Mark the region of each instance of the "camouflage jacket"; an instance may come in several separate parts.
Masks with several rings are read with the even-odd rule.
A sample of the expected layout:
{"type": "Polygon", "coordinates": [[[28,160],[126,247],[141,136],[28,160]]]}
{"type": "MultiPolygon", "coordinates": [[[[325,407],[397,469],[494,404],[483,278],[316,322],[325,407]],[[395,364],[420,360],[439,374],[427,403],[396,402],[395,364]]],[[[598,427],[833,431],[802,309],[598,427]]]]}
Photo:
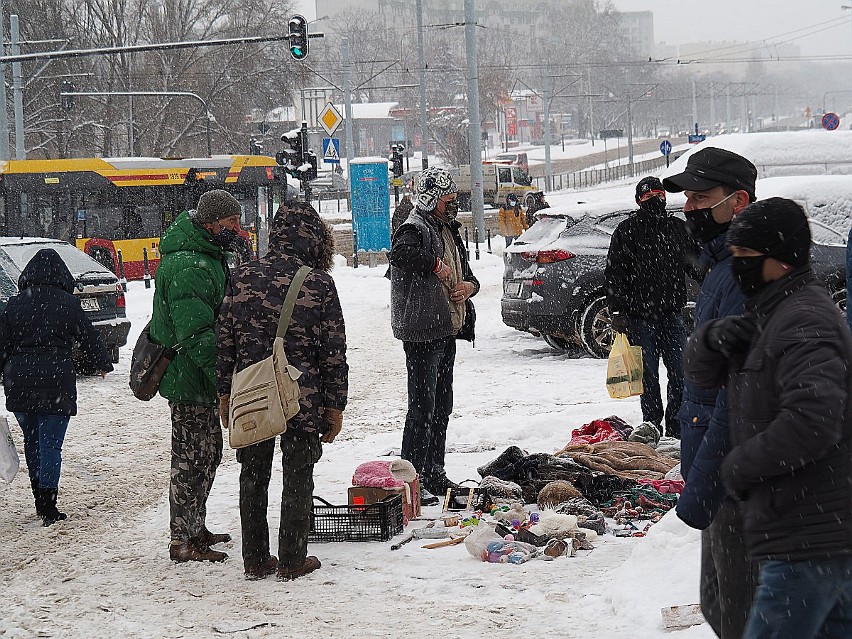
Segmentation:
{"type": "Polygon", "coordinates": [[[348,373],[344,319],[334,281],[327,272],[331,267],[333,252],[332,230],[309,205],[287,199],[280,207],[270,228],[269,251],[263,258],[242,264],[232,274],[219,315],[217,351],[217,391],[220,396],[230,394],[232,373],[270,356],[282,306],[291,280],[302,265],[312,266],[297,299],[284,344],[288,362],[303,372],[299,382],[301,391],[300,410],[289,422],[289,427],[298,430],[321,433],[325,431],[324,412],[325,407],[343,410],[347,403],[348,373]]]}

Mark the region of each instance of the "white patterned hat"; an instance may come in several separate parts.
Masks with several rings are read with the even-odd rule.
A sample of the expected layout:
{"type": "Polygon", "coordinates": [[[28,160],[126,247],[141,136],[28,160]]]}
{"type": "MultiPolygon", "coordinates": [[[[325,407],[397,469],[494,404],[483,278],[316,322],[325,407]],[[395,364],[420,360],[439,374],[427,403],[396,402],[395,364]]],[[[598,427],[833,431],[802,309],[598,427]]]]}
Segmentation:
{"type": "Polygon", "coordinates": [[[416,179],[416,185],[415,189],[417,194],[416,205],[417,209],[422,211],[429,212],[435,210],[439,198],[443,195],[452,193],[456,193],[458,189],[450,173],[445,169],[434,167],[430,167],[419,174],[416,179]]]}

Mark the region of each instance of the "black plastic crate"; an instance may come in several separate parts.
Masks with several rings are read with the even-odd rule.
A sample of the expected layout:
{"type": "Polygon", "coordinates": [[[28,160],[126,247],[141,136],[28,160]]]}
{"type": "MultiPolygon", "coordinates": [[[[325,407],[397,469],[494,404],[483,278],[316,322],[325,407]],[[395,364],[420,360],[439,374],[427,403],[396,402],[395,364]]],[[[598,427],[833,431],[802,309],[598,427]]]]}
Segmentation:
{"type": "Polygon", "coordinates": [[[329,542],[387,541],[404,530],[402,497],[395,494],[371,505],[333,505],[320,497],[314,496],[311,514],[311,522],[308,541],[312,543],[329,542]]]}

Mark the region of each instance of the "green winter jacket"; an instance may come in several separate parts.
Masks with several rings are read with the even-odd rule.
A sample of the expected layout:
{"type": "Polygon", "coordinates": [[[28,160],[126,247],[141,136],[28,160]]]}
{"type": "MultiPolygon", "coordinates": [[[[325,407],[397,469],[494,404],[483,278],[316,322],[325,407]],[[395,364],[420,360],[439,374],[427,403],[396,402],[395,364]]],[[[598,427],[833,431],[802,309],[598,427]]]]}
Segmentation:
{"type": "Polygon", "coordinates": [[[216,347],[214,327],[215,319],[224,296],[225,280],[224,251],[212,243],[210,234],[204,229],[192,223],[187,212],[183,212],[165,232],[159,245],[161,259],[155,275],[155,290],[150,331],[151,338],[157,343],[170,347],[179,345],[180,350],[169,366],[158,390],[162,396],[175,403],[211,406],[217,405],[216,384],[216,347]]]}

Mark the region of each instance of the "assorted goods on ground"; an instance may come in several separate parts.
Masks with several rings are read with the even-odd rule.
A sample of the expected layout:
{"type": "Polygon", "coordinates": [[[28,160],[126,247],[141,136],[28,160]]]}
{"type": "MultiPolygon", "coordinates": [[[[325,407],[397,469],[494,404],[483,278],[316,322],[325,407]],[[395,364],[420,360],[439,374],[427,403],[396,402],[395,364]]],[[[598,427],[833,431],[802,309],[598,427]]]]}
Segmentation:
{"type": "Polygon", "coordinates": [[[599,536],[642,537],[676,502],[684,487],[679,471],[679,448],[677,440],[662,438],[656,425],[644,422],[635,428],[614,415],[576,428],[568,444],[556,453],[528,453],[513,445],[477,470],[482,478],[478,485],[450,488],[444,498],[441,516],[421,517],[419,478],[413,466],[406,460],[364,462],[355,469],[346,506],[335,506],[316,496],[313,509],[310,541],[387,541],[403,532],[409,522],[429,522],[415,526],[390,548],[395,550],[416,539],[430,542],[421,547],[429,550],[463,543],[472,556],[485,562],[520,564],[535,558],[550,560],[562,556],[574,557],[579,550],[592,550],[599,536]]]}

